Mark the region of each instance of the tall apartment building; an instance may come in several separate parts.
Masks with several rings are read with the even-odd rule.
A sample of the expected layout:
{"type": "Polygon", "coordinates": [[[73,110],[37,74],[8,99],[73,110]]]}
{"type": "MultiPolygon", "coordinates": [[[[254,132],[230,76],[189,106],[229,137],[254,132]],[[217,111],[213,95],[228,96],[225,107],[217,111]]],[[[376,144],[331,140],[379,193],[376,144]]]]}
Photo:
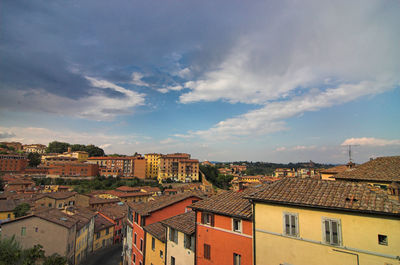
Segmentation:
{"type": "Polygon", "coordinates": [[[150,154],[145,154],[146,164],[146,178],[156,178],[158,177],[159,161],[162,155],[163,154],[152,153],[148,153],[150,154]]]}
{"type": "Polygon", "coordinates": [[[28,165],[28,158],[27,160],[25,156],[18,155],[4,154],[5,155],[0,155],[0,172],[16,172],[23,171],[28,165]]]}
{"type": "Polygon", "coordinates": [[[99,165],[100,169],[100,174],[104,176],[112,176],[114,177],[119,176],[136,177],[141,178],[145,178],[146,168],[146,160],[142,157],[137,156],[133,157],[92,157],[88,158],[88,162],[90,163],[99,165]]]}
{"type": "Polygon", "coordinates": [[[161,156],[159,160],[158,182],[162,182],[161,181],[169,178],[177,181],[184,182],[190,182],[199,180],[199,161],[196,159],[190,159],[190,154],[180,153],[176,153],[174,154],[170,154],[161,156]]]}

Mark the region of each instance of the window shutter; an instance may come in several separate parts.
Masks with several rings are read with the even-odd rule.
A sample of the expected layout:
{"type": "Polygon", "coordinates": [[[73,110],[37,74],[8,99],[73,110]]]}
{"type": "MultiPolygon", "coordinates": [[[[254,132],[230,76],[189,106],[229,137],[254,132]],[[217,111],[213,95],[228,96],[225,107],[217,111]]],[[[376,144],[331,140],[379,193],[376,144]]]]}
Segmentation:
{"type": "Polygon", "coordinates": [[[201,212],[201,223],[204,224],[205,224],[205,213],[203,212],[201,212]]]}
{"type": "Polygon", "coordinates": [[[190,239],[191,237],[191,250],[194,251],[195,251],[195,236],[191,236],[190,239]]]}
{"type": "Polygon", "coordinates": [[[187,243],[188,239],[187,241],[187,236],[185,233],[184,238],[184,247],[187,248],[188,246],[188,241],[187,243]]]}
{"type": "Polygon", "coordinates": [[[210,214],[211,218],[211,226],[214,226],[214,214],[210,214]]]}

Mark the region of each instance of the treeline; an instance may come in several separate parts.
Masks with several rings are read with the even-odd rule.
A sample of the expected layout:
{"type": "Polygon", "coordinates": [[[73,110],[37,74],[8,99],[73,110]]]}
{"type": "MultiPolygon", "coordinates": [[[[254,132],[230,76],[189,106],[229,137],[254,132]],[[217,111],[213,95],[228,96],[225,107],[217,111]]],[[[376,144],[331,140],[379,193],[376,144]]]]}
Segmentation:
{"type": "Polygon", "coordinates": [[[99,147],[92,145],[72,144],[64,142],[52,141],[54,142],[49,143],[49,144],[46,150],[47,153],[62,153],[67,152],[69,147],[71,148],[71,151],[84,151],[88,152],[89,156],[92,157],[104,156],[105,155],[104,150],[99,147]]]}
{"type": "Polygon", "coordinates": [[[162,186],[157,182],[145,182],[142,180],[137,178],[131,179],[122,179],[119,177],[108,177],[98,176],[91,180],[81,179],[47,178],[33,178],[37,186],[38,185],[62,185],[73,186],[75,191],[81,193],[88,193],[94,190],[112,190],[118,187],[123,186],[135,187],[138,186],[153,186],[158,187],[162,190],[162,186]]]}
{"type": "Polygon", "coordinates": [[[228,189],[230,186],[230,182],[233,178],[233,176],[229,175],[225,175],[219,174],[218,169],[217,167],[205,165],[200,165],[199,168],[201,172],[205,175],[207,180],[213,184],[215,186],[222,189],[228,189]]]}

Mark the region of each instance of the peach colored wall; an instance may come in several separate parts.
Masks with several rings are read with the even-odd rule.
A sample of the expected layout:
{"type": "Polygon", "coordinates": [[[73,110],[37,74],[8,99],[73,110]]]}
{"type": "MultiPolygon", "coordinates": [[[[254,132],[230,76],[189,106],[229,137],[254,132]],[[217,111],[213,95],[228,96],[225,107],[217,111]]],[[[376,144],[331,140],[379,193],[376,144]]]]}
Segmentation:
{"type": "Polygon", "coordinates": [[[197,212],[196,239],[196,253],[197,265],[224,264],[228,265],[233,263],[233,254],[235,253],[241,255],[241,265],[252,265],[253,256],[252,241],[252,221],[242,220],[242,228],[243,234],[232,232],[232,218],[214,214],[214,227],[203,225],[200,224],[201,216],[201,212],[197,212]],[[210,252],[211,256],[210,260],[204,258],[204,244],[210,245],[211,250],[210,252]],[[230,231],[225,231],[217,230],[216,228],[224,229],[230,231]],[[248,235],[246,237],[242,234],[248,235]]]}

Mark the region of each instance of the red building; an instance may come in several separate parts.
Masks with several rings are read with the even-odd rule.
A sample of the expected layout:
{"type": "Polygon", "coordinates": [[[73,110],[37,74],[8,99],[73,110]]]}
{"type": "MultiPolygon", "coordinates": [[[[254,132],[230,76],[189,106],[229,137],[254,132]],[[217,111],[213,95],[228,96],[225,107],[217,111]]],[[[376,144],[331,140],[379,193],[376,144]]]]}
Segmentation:
{"type": "Polygon", "coordinates": [[[26,159],[26,157],[18,155],[5,154],[1,154],[0,157],[0,172],[19,172],[25,170],[25,169],[28,165],[28,159],[26,159]]]}
{"type": "Polygon", "coordinates": [[[50,175],[68,176],[85,177],[95,176],[98,175],[99,171],[99,167],[97,164],[75,163],[61,163],[59,164],[55,164],[49,165],[48,171],[50,175]]]}
{"type": "Polygon", "coordinates": [[[122,234],[123,229],[126,224],[127,206],[125,205],[112,205],[114,206],[109,206],[98,209],[98,213],[105,218],[110,221],[113,222],[114,226],[114,244],[121,243],[123,238],[123,232],[122,234]]]}
{"type": "Polygon", "coordinates": [[[127,234],[126,240],[124,240],[124,250],[127,250],[124,254],[124,264],[144,265],[145,247],[145,232],[143,228],[145,226],[171,217],[185,212],[189,205],[202,199],[202,197],[193,193],[184,193],[170,196],[160,196],[152,200],[145,203],[128,203],[128,207],[127,234]]]}
{"type": "Polygon", "coordinates": [[[252,243],[252,208],[249,200],[243,198],[256,190],[250,188],[242,192],[228,191],[223,193],[198,202],[190,206],[196,213],[196,265],[224,264],[245,265],[252,265],[253,258],[252,243]]]}

